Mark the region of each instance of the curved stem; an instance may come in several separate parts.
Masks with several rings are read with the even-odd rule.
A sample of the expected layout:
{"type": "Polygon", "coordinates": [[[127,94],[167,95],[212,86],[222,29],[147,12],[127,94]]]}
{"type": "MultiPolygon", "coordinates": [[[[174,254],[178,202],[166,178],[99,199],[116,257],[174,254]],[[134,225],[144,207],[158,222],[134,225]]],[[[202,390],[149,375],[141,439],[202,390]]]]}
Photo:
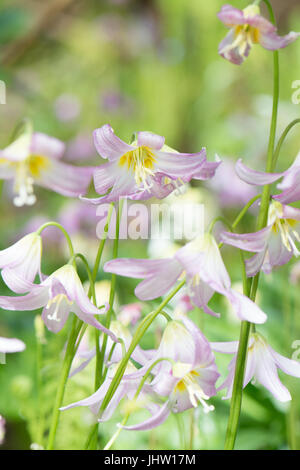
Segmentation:
{"type": "MultiPolygon", "coordinates": [[[[237,355],[234,380],[228,425],[225,442],[225,450],[231,450],[234,448],[238,427],[241,409],[244,375],[246,365],[249,335],[251,328],[251,323],[243,321],[241,324],[239,345],[237,355]]],[[[273,51],[273,58],[274,75],[273,82],[273,105],[269,140],[267,156],[266,171],[271,172],[273,168],[273,161],[276,133],[279,96],[279,60],[278,51],[273,51]]],[[[257,229],[259,230],[265,227],[267,220],[270,196],[270,185],[266,185],[263,189],[261,200],[260,210],[257,223],[257,229]]],[[[254,278],[252,283],[250,295],[251,300],[255,301],[259,278],[259,272],[254,278]]],[[[271,5],[268,0],[264,0],[269,10],[271,20],[275,25],[275,19],[271,5]]],[[[249,284],[245,283],[246,290],[245,295],[249,295],[249,284]]]]}
{"type": "Polygon", "coordinates": [[[60,412],[60,408],[62,403],[66,385],[67,380],[73,359],[74,355],[74,350],[77,338],[80,331],[82,324],[82,320],[78,323],[76,315],[74,315],[72,326],[67,345],[65,356],[63,361],[60,379],[57,391],[54,405],[54,409],[49,433],[49,437],[48,441],[47,450],[53,450],[54,446],[55,437],[57,429],[59,418],[60,412]]]}
{"type": "Polygon", "coordinates": [[[68,233],[61,224],[58,223],[54,221],[52,221],[44,224],[36,231],[38,235],[42,235],[40,234],[48,227],[52,226],[58,228],[64,235],[67,241],[70,253],[70,256],[73,257],[74,255],[74,250],[72,242],[70,237],[68,233]]]}
{"type": "Polygon", "coordinates": [[[272,166],[272,171],[274,171],[277,163],[281,148],[288,134],[293,127],[299,123],[300,123],[300,118],[299,118],[297,119],[296,119],[289,124],[283,132],[277,144],[276,148],[274,152],[272,166]]]}

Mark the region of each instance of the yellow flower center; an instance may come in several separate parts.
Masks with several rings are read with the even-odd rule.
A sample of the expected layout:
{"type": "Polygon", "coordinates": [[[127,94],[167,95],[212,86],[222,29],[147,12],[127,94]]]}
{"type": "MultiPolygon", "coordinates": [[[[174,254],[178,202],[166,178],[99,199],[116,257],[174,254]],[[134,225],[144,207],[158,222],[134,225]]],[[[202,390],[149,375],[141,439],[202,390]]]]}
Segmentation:
{"type": "Polygon", "coordinates": [[[300,243],[300,238],[298,232],[294,229],[298,225],[298,221],[293,219],[283,219],[282,216],[283,212],[281,203],[277,201],[273,201],[270,207],[268,217],[268,223],[272,225],[272,230],[274,234],[280,234],[282,242],[285,247],[296,256],[300,256],[300,253],[295,244],[295,240],[300,243]]]}
{"type": "Polygon", "coordinates": [[[15,173],[14,190],[16,196],[14,199],[14,204],[18,207],[25,205],[33,205],[36,201],[33,188],[34,179],[39,178],[41,172],[49,166],[49,161],[46,157],[38,155],[31,155],[24,160],[18,161],[9,161],[3,158],[0,159],[0,165],[5,165],[9,168],[13,169],[15,173]]]}
{"type": "Polygon", "coordinates": [[[156,161],[153,153],[149,147],[145,146],[140,146],[133,150],[126,153],[120,158],[119,163],[120,166],[127,166],[127,170],[132,172],[134,176],[137,185],[139,188],[142,184],[144,189],[148,189],[152,186],[147,182],[148,177],[154,175],[154,165],[156,161]]]}
{"type": "MultiPolygon", "coordinates": [[[[184,393],[188,393],[192,406],[196,408],[198,406],[198,402],[202,404],[205,414],[215,409],[213,405],[208,405],[206,402],[209,398],[204,392],[197,380],[200,376],[200,372],[193,370],[184,375],[178,382],[175,387],[174,392],[184,393]]],[[[187,365],[185,364],[177,363],[173,368],[173,374],[175,377],[181,373],[179,372],[183,372],[187,365]]]]}

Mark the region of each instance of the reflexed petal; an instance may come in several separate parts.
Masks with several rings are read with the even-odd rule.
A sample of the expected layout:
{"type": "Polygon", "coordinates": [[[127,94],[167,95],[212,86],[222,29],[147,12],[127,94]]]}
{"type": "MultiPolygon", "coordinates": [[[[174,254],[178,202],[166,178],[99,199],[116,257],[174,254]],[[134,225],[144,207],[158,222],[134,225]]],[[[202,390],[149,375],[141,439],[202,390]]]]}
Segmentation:
{"type": "Polygon", "coordinates": [[[60,408],[61,412],[71,408],[81,406],[91,406],[95,404],[97,404],[102,401],[105,396],[110,384],[110,381],[106,380],[100,388],[94,393],[90,396],[77,402],[75,402],[69,405],[60,408]]]}
{"type": "Polygon", "coordinates": [[[254,302],[244,295],[232,290],[227,292],[227,296],[232,305],[235,310],[236,315],[241,319],[248,321],[252,323],[262,324],[267,320],[267,316],[254,302]]]}
{"type": "Polygon", "coordinates": [[[285,172],[279,173],[269,173],[261,172],[254,170],[250,169],[250,168],[243,164],[241,158],[237,162],[235,167],[237,175],[245,182],[252,185],[256,185],[261,186],[273,183],[279,179],[284,176],[285,172]]]}
{"type": "Polygon", "coordinates": [[[206,162],[206,150],[202,149],[199,153],[191,154],[178,153],[158,151],[155,152],[156,162],[157,171],[163,173],[167,176],[174,178],[179,178],[190,179],[201,170],[202,165],[206,162]]]}
{"type": "Polygon", "coordinates": [[[235,33],[234,29],[231,29],[224,38],[219,45],[218,51],[221,56],[236,65],[241,65],[249,54],[250,50],[248,46],[244,54],[245,55],[241,55],[238,47],[232,48],[233,47],[229,47],[234,43],[235,39],[235,33]]]}
{"type": "Polygon", "coordinates": [[[227,5],[223,5],[220,11],[217,15],[218,17],[226,26],[231,27],[234,25],[240,25],[245,23],[245,20],[243,11],[239,9],[235,8],[228,4],[227,5]]]}
{"type": "Polygon", "coordinates": [[[103,270],[107,272],[133,278],[145,278],[157,274],[167,264],[172,260],[171,258],[152,260],[145,259],[125,258],[121,258],[117,259],[114,259],[105,263],[103,270]]]}
{"type": "Polygon", "coordinates": [[[0,307],[7,310],[18,311],[26,311],[35,310],[40,308],[46,305],[49,299],[49,288],[47,287],[36,285],[30,293],[24,296],[14,297],[0,296],[0,307]]]}
{"type": "Polygon", "coordinates": [[[254,252],[260,252],[265,250],[268,239],[272,230],[272,226],[269,226],[257,232],[250,233],[244,234],[239,234],[228,232],[223,231],[220,235],[220,239],[223,243],[234,246],[241,249],[245,251],[254,252]]]}
{"type": "Polygon", "coordinates": [[[9,268],[4,268],[1,273],[3,280],[10,289],[14,292],[18,294],[22,294],[30,292],[34,285],[33,283],[21,277],[17,274],[16,270],[9,268]]]}
{"type": "Polygon", "coordinates": [[[292,32],[284,36],[280,36],[275,32],[271,32],[267,33],[263,33],[259,35],[259,41],[262,47],[269,50],[277,50],[283,48],[284,48],[296,40],[300,35],[300,33],[292,32]]]}
{"type": "Polygon", "coordinates": [[[39,176],[35,178],[36,184],[68,197],[77,197],[86,193],[92,177],[93,172],[95,169],[91,167],[76,167],[59,161],[51,160],[47,166],[43,169],[41,171],[39,176]]]}
{"type": "Polygon", "coordinates": [[[300,378],[300,364],[298,361],[287,358],[281,355],[274,350],[270,347],[269,346],[269,350],[277,366],[278,367],[284,372],[289,375],[300,378]]]}
{"type": "Polygon", "coordinates": [[[142,132],[138,132],[138,135],[137,146],[146,146],[150,148],[150,149],[159,150],[162,148],[165,142],[165,138],[156,134],[151,133],[151,132],[144,131],[142,132]]]}
{"type": "Polygon", "coordinates": [[[170,413],[171,409],[171,405],[169,401],[167,401],[160,409],[157,413],[148,419],[141,423],[136,425],[128,426],[121,426],[123,429],[136,431],[149,430],[154,428],[160,425],[166,420],[170,413]]]}
{"type": "Polygon", "coordinates": [[[100,128],[95,130],[93,134],[94,138],[94,143],[97,150],[101,157],[113,161],[119,158],[123,155],[129,151],[133,150],[135,148],[127,144],[117,137],[114,133],[113,128],[108,124],[106,124],[100,128]]]}

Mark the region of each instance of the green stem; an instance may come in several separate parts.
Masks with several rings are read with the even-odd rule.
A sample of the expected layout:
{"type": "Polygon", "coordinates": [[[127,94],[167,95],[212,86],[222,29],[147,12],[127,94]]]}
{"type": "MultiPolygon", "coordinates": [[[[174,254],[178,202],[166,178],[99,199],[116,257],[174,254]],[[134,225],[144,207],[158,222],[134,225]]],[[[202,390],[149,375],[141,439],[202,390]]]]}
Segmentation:
{"type": "Polygon", "coordinates": [[[288,134],[293,127],[299,123],[300,123],[300,118],[296,119],[289,124],[283,132],[277,144],[276,148],[274,152],[272,166],[272,171],[274,171],[277,163],[281,148],[288,134]]]}
{"type": "Polygon", "coordinates": [[[164,300],[154,312],[152,312],[146,316],[137,329],[135,333],[131,343],[126,354],[120,363],[118,368],[113,378],[109,388],[102,402],[100,410],[100,414],[105,410],[113,396],[119,385],[126,369],[127,364],[134,350],[139,343],[145,333],[148,329],[152,323],[160,313],[169,302],[183,286],[185,284],[185,280],[182,280],[168,296],[164,300]]]}
{"type": "MultiPolygon", "coordinates": [[[[227,431],[225,442],[225,450],[232,450],[235,444],[237,433],[241,409],[243,388],[244,374],[246,365],[249,335],[251,328],[251,323],[243,321],[241,325],[239,345],[237,355],[234,380],[227,431]]],[[[279,60],[278,51],[274,51],[273,54],[274,79],[273,84],[273,105],[269,140],[267,156],[266,171],[270,173],[273,169],[273,161],[276,133],[279,96],[279,60]]],[[[257,229],[259,230],[266,226],[267,220],[270,196],[270,185],[266,185],[263,189],[260,208],[257,225],[257,229]]],[[[251,300],[255,301],[259,278],[259,272],[254,278],[252,283],[250,295],[251,300]]],[[[264,0],[269,10],[272,22],[275,24],[275,20],[271,4],[268,0],[264,0]]],[[[246,289],[245,295],[249,295],[249,287],[247,282],[246,289]]]]}
{"type": "Polygon", "coordinates": [[[59,419],[60,412],[60,408],[63,400],[66,384],[72,363],[74,355],[74,350],[77,338],[80,331],[82,325],[82,321],[78,322],[77,317],[74,315],[72,326],[68,341],[64,359],[63,361],[61,373],[57,391],[53,411],[52,420],[50,428],[49,435],[47,450],[53,450],[54,446],[56,433],[59,419]]]}
{"type": "Polygon", "coordinates": [[[74,250],[72,242],[70,237],[68,233],[61,224],[58,223],[54,221],[52,221],[44,224],[37,230],[37,234],[40,235],[41,235],[42,231],[46,229],[48,227],[53,226],[59,229],[64,235],[67,241],[70,253],[70,257],[73,257],[74,255],[74,250]]]}

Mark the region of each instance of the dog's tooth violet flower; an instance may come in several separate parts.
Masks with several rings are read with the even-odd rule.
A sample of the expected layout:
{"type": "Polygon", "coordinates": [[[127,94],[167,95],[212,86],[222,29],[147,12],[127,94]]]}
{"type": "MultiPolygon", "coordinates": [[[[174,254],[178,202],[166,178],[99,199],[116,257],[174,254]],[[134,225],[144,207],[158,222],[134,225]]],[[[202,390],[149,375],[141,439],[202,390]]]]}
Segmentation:
{"type": "Polygon", "coordinates": [[[83,321],[101,330],[110,336],[115,342],[117,340],[114,334],[99,323],[93,316],[106,313],[108,309],[108,305],[98,309],[91,302],[85,292],[80,279],[75,269],[72,265],[68,264],[60,268],[38,285],[32,284],[31,289],[27,295],[15,297],[0,296],[0,307],[7,310],[25,311],[26,310],[35,310],[43,307],[42,317],[48,329],[55,333],[62,329],[71,311],[83,321]]]}
{"type": "Polygon", "coordinates": [[[219,18],[230,30],[219,46],[219,54],[231,62],[238,65],[242,64],[249,54],[251,49],[254,44],[259,44],[264,48],[268,50],[277,50],[285,47],[294,41],[299,37],[300,33],[291,32],[282,37],[277,34],[277,28],[269,21],[260,14],[260,9],[258,5],[252,4],[242,10],[235,8],[230,5],[224,5],[218,15],[219,18]]]}
{"type": "Polygon", "coordinates": [[[300,210],[280,203],[273,200],[269,207],[267,227],[254,233],[239,234],[222,231],[220,238],[224,243],[234,246],[243,250],[256,253],[255,255],[246,260],[246,266],[247,274],[250,278],[254,276],[262,269],[266,274],[270,273],[275,266],[280,266],[285,264],[294,256],[298,257],[300,253],[296,245],[300,242],[300,210]]]}
{"type": "Polygon", "coordinates": [[[166,294],[182,275],[186,275],[187,290],[192,302],[206,313],[216,316],[220,316],[210,309],[207,304],[215,292],[227,297],[232,305],[238,317],[256,323],[262,323],[266,322],[266,316],[255,303],[245,296],[231,289],[231,282],[216,242],[212,235],[207,233],[198,237],[177,251],[173,257],[153,260],[141,259],[114,259],[105,264],[104,271],[128,277],[144,279],[136,288],[135,293],[140,300],[151,300],[166,294]]]}
{"type": "Polygon", "coordinates": [[[27,292],[30,285],[34,280],[37,274],[40,273],[40,268],[42,248],[42,243],[41,236],[34,232],[27,235],[11,246],[5,249],[0,251],[0,267],[3,280],[12,291],[16,293],[23,293],[27,292]]]}
{"type": "MultiPolygon", "coordinates": [[[[153,369],[154,377],[150,385],[154,393],[161,396],[167,397],[167,401],[148,419],[140,424],[123,427],[128,430],[148,430],[158,426],[164,422],[171,412],[180,413],[188,409],[195,408],[201,405],[205,414],[215,408],[206,401],[216,394],[215,384],[219,376],[211,348],[206,338],[191,320],[186,318],[182,321],[170,321],[167,325],[157,352],[149,363],[142,368],[142,372],[159,358],[170,358],[172,362],[162,361],[153,369]]],[[[132,375],[136,377],[141,372],[132,375]]]]}
{"type": "MultiPolygon", "coordinates": [[[[246,387],[252,378],[269,390],[278,401],[285,402],[291,400],[290,392],[287,389],[281,382],[278,376],[277,370],[278,368],[289,375],[300,378],[300,363],[285,357],[281,355],[271,348],[263,336],[258,333],[253,333],[250,338],[248,348],[247,361],[243,386],[246,387]]],[[[238,341],[230,342],[211,343],[212,349],[218,352],[235,355],[228,367],[229,373],[225,381],[217,390],[227,388],[226,399],[231,397],[233,385],[236,359],[238,347],[238,341]]]]}
{"type": "Polygon", "coordinates": [[[169,194],[179,186],[193,179],[205,180],[212,177],[220,162],[207,162],[205,148],[198,153],[192,154],[179,153],[165,145],[164,137],[148,132],[138,132],[136,141],[130,145],[124,142],[117,137],[110,125],[107,124],[94,131],[94,139],[96,148],[101,157],[110,160],[98,168],[94,173],[94,182],[96,191],[101,197],[88,200],[93,203],[115,202],[121,197],[128,197],[132,199],[148,199],[154,196],[161,199],[169,194]]]}
{"type": "Polygon", "coordinates": [[[41,133],[24,132],[12,143],[7,147],[0,151],[0,179],[10,180],[14,180],[14,204],[19,207],[26,205],[33,205],[36,201],[36,197],[34,194],[34,184],[38,185],[56,192],[65,196],[74,197],[78,197],[80,194],[85,193],[90,183],[94,169],[87,167],[77,167],[64,163],[60,161],[63,155],[65,148],[65,144],[59,140],[41,133]]]}

